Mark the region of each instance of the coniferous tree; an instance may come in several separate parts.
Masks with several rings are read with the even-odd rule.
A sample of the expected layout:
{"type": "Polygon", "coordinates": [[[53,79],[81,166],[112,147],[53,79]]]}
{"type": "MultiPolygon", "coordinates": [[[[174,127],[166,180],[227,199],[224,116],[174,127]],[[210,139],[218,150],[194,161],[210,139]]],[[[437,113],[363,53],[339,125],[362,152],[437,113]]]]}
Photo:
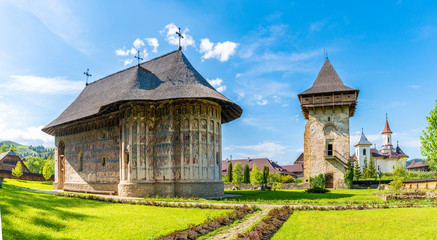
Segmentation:
{"type": "Polygon", "coordinates": [[[12,169],[12,175],[21,179],[22,174],[23,176],[22,166],[20,161],[18,161],[15,168],[12,169]]]}
{"type": "Polygon", "coordinates": [[[233,178],[232,174],[233,174],[232,162],[229,162],[227,172],[227,180],[230,184],[232,181],[232,176],[233,178]]]}
{"type": "Polygon", "coordinates": [[[262,182],[263,175],[261,171],[259,171],[257,166],[255,162],[252,167],[252,170],[250,174],[250,183],[253,184],[261,184],[262,182]]]}
{"type": "Polygon", "coordinates": [[[269,174],[269,170],[268,166],[264,166],[263,171],[263,179],[264,183],[267,183],[269,174]]]}
{"type": "Polygon", "coordinates": [[[365,178],[369,178],[368,173],[368,166],[367,162],[368,160],[366,155],[364,159],[364,164],[362,172],[363,177],[365,178]]]}
{"type": "Polygon", "coordinates": [[[361,175],[360,165],[359,167],[359,161],[357,160],[355,160],[354,164],[354,168],[353,179],[354,181],[358,181],[361,177],[362,173],[361,175]]]}
{"type": "Polygon", "coordinates": [[[437,99],[435,109],[431,110],[430,115],[426,117],[426,119],[428,123],[425,130],[423,130],[423,134],[424,135],[420,136],[421,142],[421,154],[426,157],[427,162],[432,170],[436,171],[437,169],[437,99]]]}
{"type": "Polygon", "coordinates": [[[235,183],[239,183],[243,182],[243,177],[242,172],[243,174],[243,168],[241,163],[239,162],[238,162],[233,169],[233,177],[232,181],[235,183]]]}
{"type": "Polygon", "coordinates": [[[370,159],[368,169],[368,174],[370,178],[375,178],[375,180],[377,176],[376,172],[376,168],[373,158],[373,157],[370,153],[370,159]]]}
{"type": "Polygon", "coordinates": [[[244,183],[250,183],[250,169],[248,165],[246,164],[244,168],[244,183]]]}

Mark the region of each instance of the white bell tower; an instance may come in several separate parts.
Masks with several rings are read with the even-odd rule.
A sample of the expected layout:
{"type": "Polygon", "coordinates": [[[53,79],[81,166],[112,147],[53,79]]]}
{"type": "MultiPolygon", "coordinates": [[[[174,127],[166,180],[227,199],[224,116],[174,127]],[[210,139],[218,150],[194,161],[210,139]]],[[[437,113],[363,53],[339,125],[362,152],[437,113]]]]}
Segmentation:
{"type": "Polygon", "coordinates": [[[382,133],[383,137],[383,143],[381,151],[384,154],[390,153],[391,152],[393,148],[392,141],[392,132],[390,129],[387,116],[386,114],[386,120],[384,129],[382,133]]]}

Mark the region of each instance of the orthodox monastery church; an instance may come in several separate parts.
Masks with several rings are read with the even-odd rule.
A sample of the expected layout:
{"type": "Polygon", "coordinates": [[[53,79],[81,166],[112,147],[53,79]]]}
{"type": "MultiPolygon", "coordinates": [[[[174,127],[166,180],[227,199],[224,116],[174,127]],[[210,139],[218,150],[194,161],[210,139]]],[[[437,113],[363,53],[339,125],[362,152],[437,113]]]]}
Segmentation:
{"type": "Polygon", "coordinates": [[[193,67],[180,49],[178,50],[110,75],[88,85],[74,101],[59,117],[41,130],[55,137],[55,172],[54,189],[76,191],[113,193],[122,196],[138,197],[158,194],[162,196],[223,196],[224,186],[222,181],[221,144],[221,125],[240,117],[243,110],[236,104],[215,90],[193,67]]]}
{"type": "Polygon", "coordinates": [[[383,143],[382,148],[379,150],[375,148],[377,147],[371,148],[372,144],[366,137],[363,131],[359,141],[355,146],[355,153],[350,158],[354,160],[354,164],[357,161],[362,170],[364,165],[364,161],[366,158],[369,165],[370,155],[373,157],[376,169],[380,168],[382,172],[392,172],[395,165],[399,160],[406,160],[408,157],[402,150],[399,146],[399,141],[397,144],[396,148],[393,147],[392,142],[392,132],[389,126],[388,119],[386,119],[385,126],[383,132],[382,131],[383,143]]]}

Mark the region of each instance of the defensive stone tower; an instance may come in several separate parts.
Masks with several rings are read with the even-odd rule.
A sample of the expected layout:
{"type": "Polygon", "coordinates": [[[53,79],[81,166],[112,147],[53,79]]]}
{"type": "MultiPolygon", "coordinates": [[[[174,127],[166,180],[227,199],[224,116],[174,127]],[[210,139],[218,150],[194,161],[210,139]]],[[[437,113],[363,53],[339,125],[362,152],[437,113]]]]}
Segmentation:
{"type": "Polygon", "coordinates": [[[298,95],[304,117],[308,120],[306,124],[304,136],[304,178],[307,182],[309,178],[320,174],[324,174],[326,178],[326,187],[331,188],[344,188],[344,174],[350,154],[349,129],[349,118],[353,116],[355,112],[359,90],[344,85],[328,59],[326,59],[324,64],[315,81],[312,87],[298,95]]]}

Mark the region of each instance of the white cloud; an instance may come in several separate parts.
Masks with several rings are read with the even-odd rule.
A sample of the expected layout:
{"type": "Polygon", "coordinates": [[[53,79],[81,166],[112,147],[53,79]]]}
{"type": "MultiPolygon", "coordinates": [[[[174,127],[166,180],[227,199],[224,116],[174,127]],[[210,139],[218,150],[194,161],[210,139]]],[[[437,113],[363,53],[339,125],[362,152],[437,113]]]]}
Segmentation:
{"type": "Polygon", "coordinates": [[[207,79],[208,83],[210,83],[217,91],[221,93],[225,91],[227,87],[226,85],[221,85],[223,84],[223,80],[221,78],[217,78],[215,79],[207,79]]]}
{"type": "Polygon", "coordinates": [[[147,42],[149,46],[153,47],[153,48],[152,52],[155,53],[157,53],[157,50],[159,46],[159,43],[157,38],[145,38],[145,39],[147,42]]]}
{"type": "Polygon", "coordinates": [[[201,40],[200,49],[200,53],[203,53],[202,57],[202,61],[206,59],[214,58],[222,62],[225,62],[229,60],[229,57],[235,54],[235,50],[238,45],[237,43],[232,42],[228,41],[221,43],[220,42],[216,44],[212,42],[207,38],[201,40]]]}
{"type": "Polygon", "coordinates": [[[224,150],[234,150],[238,149],[243,150],[250,150],[247,152],[242,152],[236,154],[244,158],[249,157],[253,158],[258,157],[264,157],[273,158],[278,157],[284,154],[285,154],[289,147],[272,141],[265,141],[263,142],[258,144],[252,145],[244,145],[240,146],[232,145],[228,147],[224,150]]]}
{"type": "Polygon", "coordinates": [[[261,105],[265,105],[269,103],[270,102],[266,99],[262,97],[264,96],[258,95],[255,94],[254,97],[255,101],[256,99],[256,104],[261,105]]]}
{"type": "Polygon", "coordinates": [[[132,63],[133,61],[133,59],[126,59],[123,61],[124,65],[125,66],[126,66],[132,63]]]}
{"type": "Polygon", "coordinates": [[[133,42],[133,46],[136,47],[134,48],[138,50],[139,49],[143,46],[145,46],[144,42],[138,38],[133,42]]]}
{"type": "Polygon", "coordinates": [[[34,93],[57,94],[72,94],[76,93],[81,90],[85,87],[84,83],[80,81],[75,81],[67,80],[63,78],[59,77],[51,78],[34,76],[30,75],[15,75],[10,77],[12,78],[1,85],[0,83],[0,88],[9,90],[18,91],[30,92],[34,93]]]}
{"type": "Polygon", "coordinates": [[[115,52],[117,56],[128,56],[130,54],[130,50],[121,49],[117,49],[115,52]]]}
{"type": "Polygon", "coordinates": [[[323,19],[323,20],[316,22],[312,24],[310,24],[310,31],[312,32],[321,31],[324,26],[328,23],[328,19],[323,19]]]}
{"type": "Polygon", "coordinates": [[[0,109],[3,109],[0,112],[0,140],[9,140],[24,144],[29,144],[36,145],[41,144],[45,146],[53,146],[55,138],[41,131],[42,126],[32,126],[28,127],[24,126],[23,120],[23,116],[27,115],[26,111],[16,106],[12,106],[8,104],[0,103],[0,109]]]}
{"type": "MultiPolygon", "coordinates": [[[[180,30],[178,28],[175,24],[171,23],[167,25],[166,25],[163,30],[160,31],[161,34],[165,34],[166,36],[166,40],[169,44],[174,45],[179,45],[179,39],[176,33],[180,30]]],[[[182,47],[186,47],[190,46],[195,47],[195,42],[192,36],[188,35],[189,29],[185,28],[182,32],[183,39],[181,39],[181,45],[182,47]]]]}
{"type": "Polygon", "coordinates": [[[281,102],[281,98],[277,96],[274,96],[272,97],[274,102],[276,103],[280,103],[281,102]]]}
{"type": "Polygon", "coordinates": [[[48,30],[62,39],[69,45],[83,53],[89,54],[89,51],[92,47],[87,37],[86,26],[74,12],[70,6],[68,6],[66,1],[49,0],[31,1],[17,0],[11,2],[21,9],[30,13],[36,17],[40,22],[46,26],[48,30]]]}
{"type": "Polygon", "coordinates": [[[272,131],[275,132],[279,132],[277,129],[269,124],[269,123],[273,121],[266,121],[266,119],[263,119],[251,117],[247,117],[242,119],[242,123],[246,125],[251,126],[258,128],[262,130],[272,131]]]}
{"type": "Polygon", "coordinates": [[[237,78],[241,77],[241,74],[239,73],[237,73],[235,77],[237,78]]]}
{"type": "Polygon", "coordinates": [[[410,85],[409,88],[417,89],[421,87],[420,85],[410,85]]]}

